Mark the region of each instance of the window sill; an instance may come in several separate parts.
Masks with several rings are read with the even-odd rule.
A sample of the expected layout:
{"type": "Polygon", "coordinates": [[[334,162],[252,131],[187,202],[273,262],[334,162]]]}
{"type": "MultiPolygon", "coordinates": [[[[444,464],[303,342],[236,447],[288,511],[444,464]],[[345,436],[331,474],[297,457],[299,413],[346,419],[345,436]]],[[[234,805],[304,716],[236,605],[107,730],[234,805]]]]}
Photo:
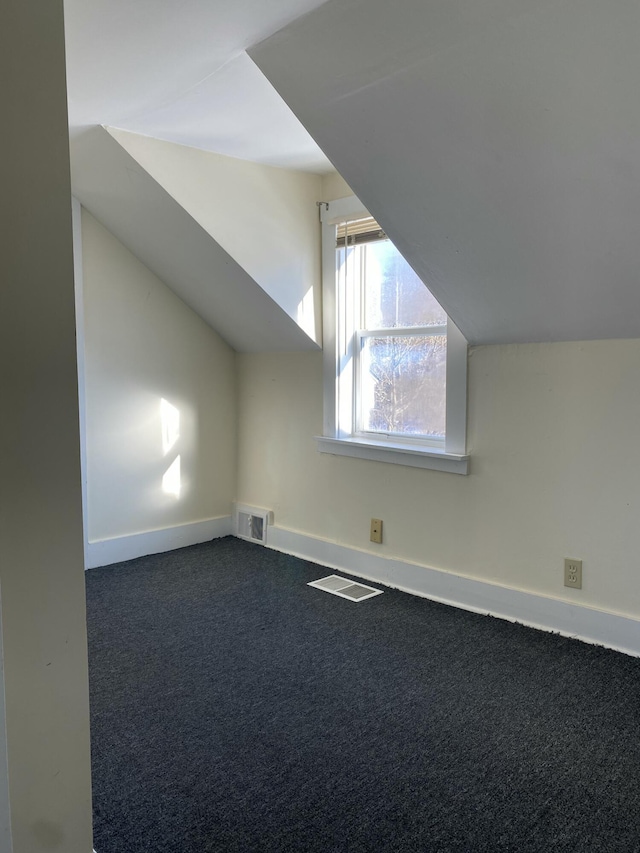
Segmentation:
{"type": "Polygon", "coordinates": [[[380,442],[358,438],[335,438],[324,436],[315,436],[318,452],[389,463],[466,475],[468,471],[469,456],[451,453],[431,447],[427,448],[395,442],[380,442]]]}

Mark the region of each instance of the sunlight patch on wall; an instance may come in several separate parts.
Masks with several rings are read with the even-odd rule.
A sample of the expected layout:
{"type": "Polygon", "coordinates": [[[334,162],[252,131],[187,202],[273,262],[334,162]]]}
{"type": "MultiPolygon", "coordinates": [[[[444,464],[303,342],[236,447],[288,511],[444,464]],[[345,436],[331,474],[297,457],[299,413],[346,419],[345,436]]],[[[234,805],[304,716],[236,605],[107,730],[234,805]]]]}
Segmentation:
{"type": "Polygon", "coordinates": [[[181,479],[180,456],[178,455],[162,477],[162,488],[163,492],[176,498],[180,498],[181,484],[181,479]]]}
{"type": "Polygon", "coordinates": [[[180,434],[180,413],[178,409],[167,401],[165,398],[161,398],[160,404],[162,443],[163,455],[166,455],[176,443],[180,434]]]}
{"type": "Polygon", "coordinates": [[[297,309],[296,320],[298,324],[306,333],[310,337],[315,340],[316,334],[316,328],[314,300],[314,292],[313,287],[310,287],[303,298],[298,304],[297,309]]]}
{"type": "MultiPolygon", "coordinates": [[[[180,410],[165,399],[161,397],[160,406],[162,452],[165,457],[174,447],[180,436],[180,410]]],[[[179,499],[181,490],[181,470],[180,455],[178,454],[162,476],[162,491],[179,499]]]]}

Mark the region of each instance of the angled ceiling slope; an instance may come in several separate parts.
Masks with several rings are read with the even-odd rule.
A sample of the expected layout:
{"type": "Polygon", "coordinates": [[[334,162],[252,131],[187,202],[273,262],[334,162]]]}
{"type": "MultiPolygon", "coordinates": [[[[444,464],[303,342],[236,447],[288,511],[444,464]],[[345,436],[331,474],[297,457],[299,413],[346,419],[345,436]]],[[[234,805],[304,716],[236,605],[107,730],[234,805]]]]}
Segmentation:
{"type": "Polygon", "coordinates": [[[331,172],[331,165],[243,50],[323,2],[319,0],[185,0],[64,0],[69,118],[72,138],[95,125],[117,126],[146,135],[246,159],[315,172],[331,172]]]}
{"type": "Polygon", "coordinates": [[[260,164],[112,128],[106,128],[116,141],[168,192],[313,340],[321,341],[320,256],[317,202],[321,192],[321,178],[312,174],[260,164]]]}
{"type": "Polygon", "coordinates": [[[538,0],[396,0],[331,0],[249,50],[250,55],[435,294],[471,343],[570,340],[640,336],[640,145],[640,103],[636,92],[640,71],[640,5],[622,0],[538,0]]]}
{"type": "MultiPolygon", "coordinates": [[[[74,193],[83,205],[135,255],[194,310],[236,350],[248,352],[313,350],[318,348],[313,331],[315,327],[313,296],[305,302],[301,296],[298,316],[294,302],[295,294],[286,293],[288,313],[241,265],[123,146],[106,128],[99,127],[78,136],[72,143],[72,183],[74,193]],[[303,326],[313,332],[310,336],[304,331],[303,326]]],[[[309,292],[311,284],[301,276],[298,281],[300,293],[309,292]]]]}

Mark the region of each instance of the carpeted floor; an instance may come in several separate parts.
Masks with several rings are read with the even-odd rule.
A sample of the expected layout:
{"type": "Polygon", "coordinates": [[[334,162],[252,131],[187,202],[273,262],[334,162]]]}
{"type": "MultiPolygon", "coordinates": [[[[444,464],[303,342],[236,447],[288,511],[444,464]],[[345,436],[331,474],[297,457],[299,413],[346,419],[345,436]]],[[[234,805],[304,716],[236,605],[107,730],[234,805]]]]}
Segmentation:
{"type": "Polygon", "coordinates": [[[447,607],[392,590],[357,604],[305,585],[333,571],[235,539],[228,538],[87,573],[95,846],[97,853],[399,853],[502,853],[599,853],[640,851],[640,661],[607,650],[447,607]]]}

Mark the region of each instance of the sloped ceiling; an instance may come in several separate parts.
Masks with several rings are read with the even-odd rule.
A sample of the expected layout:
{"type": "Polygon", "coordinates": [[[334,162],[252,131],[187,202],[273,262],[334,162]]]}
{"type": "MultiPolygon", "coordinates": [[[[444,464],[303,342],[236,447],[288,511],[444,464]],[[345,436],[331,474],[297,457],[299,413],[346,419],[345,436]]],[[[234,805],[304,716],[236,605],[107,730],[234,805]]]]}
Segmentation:
{"type": "MultiPolygon", "coordinates": [[[[435,293],[471,343],[542,341],[640,336],[640,144],[640,103],[635,92],[640,73],[640,5],[630,0],[406,0],[275,0],[184,0],[65,0],[70,117],[74,176],[87,164],[85,137],[103,124],[258,162],[322,173],[335,165],[435,293]]],[[[175,274],[188,279],[193,273],[188,266],[175,274]]],[[[175,235],[167,231],[160,239],[168,245],[175,235]]]]}
{"type": "Polygon", "coordinates": [[[471,343],[546,341],[640,336],[640,100],[636,94],[640,73],[640,4],[624,0],[430,0],[331,0],[249,50],[249,54],[432,290],[471,343]]]}
{"type": "MultiPolygon", "coordinates": [[[[321,342],[320,255],[317,201],[321,195],[322,179],[312,174],[255,163],[116,129],[107,129],[109,133],[136,161],[219,245],[313,341],[321,342]]],[[[285,342],[281,340],[275,345],[281,347],[285,342]]]]}
{"type": "Polygon", "coordinates": [[[301,327],[212,236],[106,129],[98,127],[76,139],[73,147],[72,170],[74,190],[81,203],[152,271],[192,308],[236,350],[248,352],[313,350],[318,348],[317,343],[301,327]]]}
{"type": "Polygon", "coordinates": [[[323,172],[332,170],[330,163],[244,52],[247,47],[318,5],[322,0],[151,0],[64,0],[69,118],[72,141],[95,126],[108,125],[228,155],[284,167],[323,172]]]}
{"type": "Polygon", "coordinates": [[[243,49],[317,5],[321,0],[187,0],[64,0],[73,193],[109,230],[236,349],[247,351],[317,349],[320,338],[319,258],[316,192],[304,188],[318,178],[300,172],[322,173],[333,170],[330,163],[243,49]],[[198,180],[189,168],[198,152],[209,173],[198,180]],[[214,171],[211,152],[229,156],[214,171]],[[235,193],[228,185],[231,174],[239,178],[235,193]],[[131,132],[144,135],[146,144],[136,144],[131,132]],[[161,155],[148,151],[153,143],[164,148],[161,155]],[[185,186],[177,187],[174,174],[180,174],[185,186]],[[254,165],[251,188],[245,175],[254,165]],[[210,209],[200,201],[209,192],[210,209]],[[220,211],[223,184],[225,211],[220,211]],[[261,227],[250,229],[261,216],[261,227]],[[301,212],[300,203],[310,201],[301,212]]]}

